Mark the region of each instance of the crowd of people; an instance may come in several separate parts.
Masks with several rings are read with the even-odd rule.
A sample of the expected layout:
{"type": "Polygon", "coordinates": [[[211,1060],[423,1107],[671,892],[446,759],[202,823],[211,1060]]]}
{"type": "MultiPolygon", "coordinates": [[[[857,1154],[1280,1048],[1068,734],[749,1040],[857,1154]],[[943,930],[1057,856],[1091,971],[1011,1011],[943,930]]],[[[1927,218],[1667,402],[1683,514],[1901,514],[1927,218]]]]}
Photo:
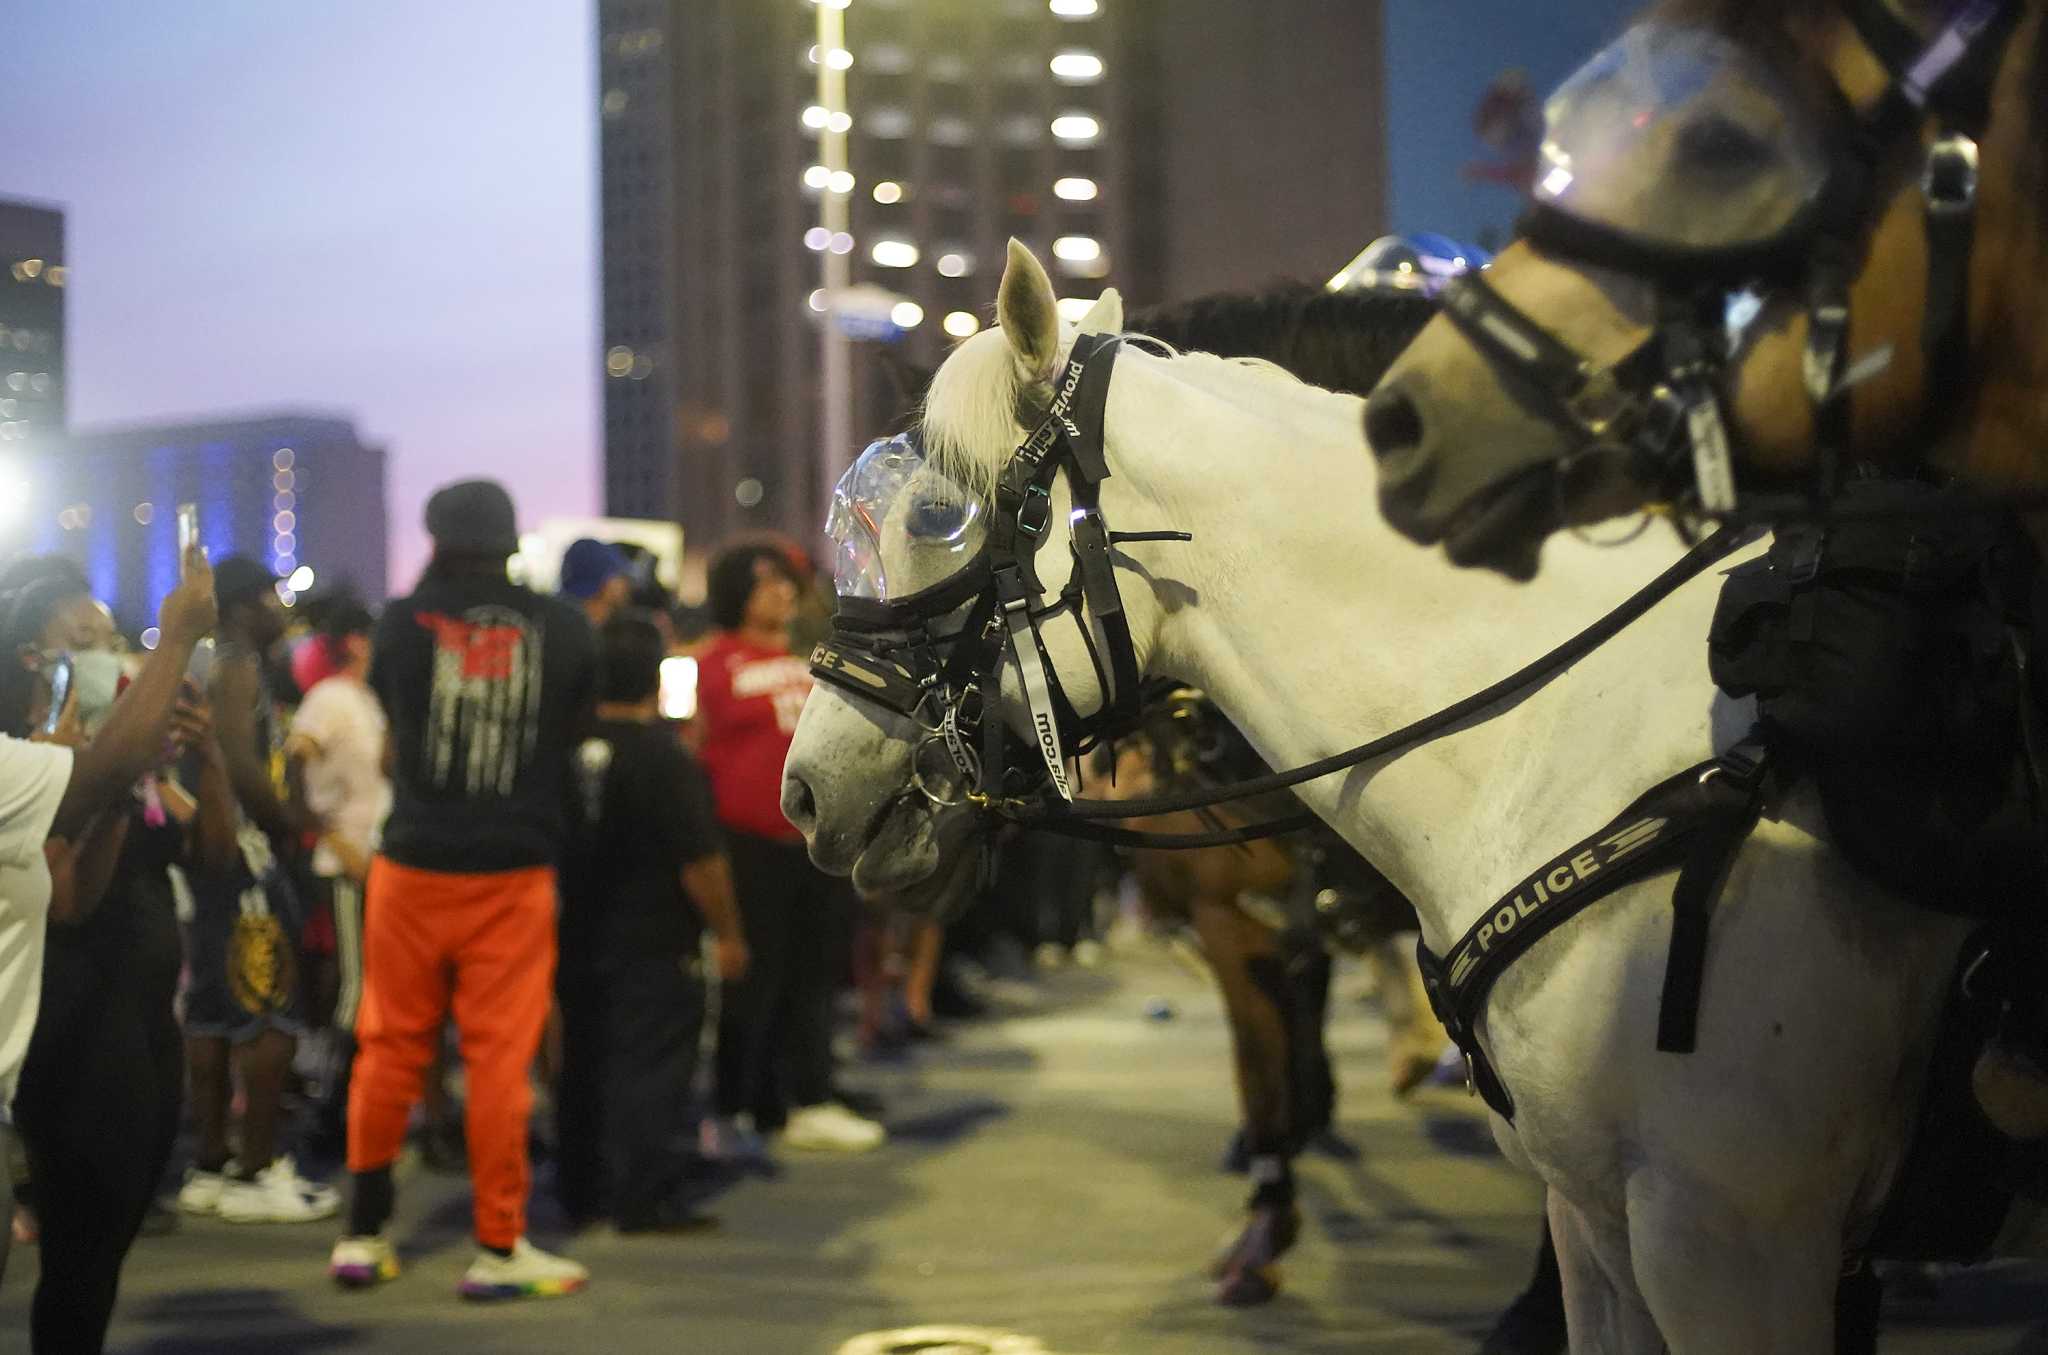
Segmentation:
{"type": "Polygon", "coordinates": [[[139,1235],[193,1214],[236,1224],[339,1222],[328,1273],[361,1288],[396,1277],[394,1166],[410,1138],[471,1176],[477,1253],[460,1287],[474,1299],[556,1295],[583,1287],[585,1267],[533,1245],[526,1226],[536,1137],[552,1158],[543,1183],[575,1226],[606,1220],[625,1234],[696,1228],[707,1197],[786,1151],[865,1152],[886,1140],[876,1104],[838,1080],[833,1037],[843,994],[859,1048],[883,1056],[977,1006],[942,962],[942,946],[1018,958],[1034,943],[1094,945],[1072,906],[1040,919],[1040,899],[1088,896],[1098,883],[1085,856],[1043,854],[1060,881],[1031,878],[964,932],[870,916],[843,882],[818,873],[779,807],[781,767],[811,680],[801,652],[828,605],[800,552],[778,540],[737,543],[711,562],[704,608],[680,607],[627,548],[585,539],[567,550],[554,596],[512,582],[516,510],[499,484],[478,479],[444,487],[425,508],[434,553],[415,590],[377,614],[346,590],[295,600],[258,561],[190,550],[160,612],[154,649],[129,648],[80,567],[62,556],[21,557],[0,576],[0,889],[0,1193],[0,1275],[9,1236],[41,1244],[31,1332],[37,1352],[102,1349],[125,1257],[139,1235]],[[678,721],[664,681],[681,655],[695,661],[694,717],[678,721]]]}

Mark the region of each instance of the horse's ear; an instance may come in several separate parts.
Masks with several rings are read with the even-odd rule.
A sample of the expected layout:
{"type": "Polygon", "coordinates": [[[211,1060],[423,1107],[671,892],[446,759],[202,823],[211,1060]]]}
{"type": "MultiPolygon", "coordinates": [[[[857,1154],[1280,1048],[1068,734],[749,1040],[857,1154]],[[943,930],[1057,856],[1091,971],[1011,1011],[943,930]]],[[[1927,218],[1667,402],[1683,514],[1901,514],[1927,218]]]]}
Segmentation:
{"type": "Polygon", "coordinates": [[[1058,351],[1059,330],[1056,299],[1047,273],[1029,249],[1013,237],[1009,241],[1007,262],[998,293],[998,321],[1028,379],[1033,384],[1049,383],[1053,377],[1058,351]]]}
{"type": "Polygon", "coordinates": [[[1106,290],[1079,322],[1079,332],[1086,334],[1121,334],[1124,327],[1124,313],[1120,295],[1114,287],[1106,290]]]}

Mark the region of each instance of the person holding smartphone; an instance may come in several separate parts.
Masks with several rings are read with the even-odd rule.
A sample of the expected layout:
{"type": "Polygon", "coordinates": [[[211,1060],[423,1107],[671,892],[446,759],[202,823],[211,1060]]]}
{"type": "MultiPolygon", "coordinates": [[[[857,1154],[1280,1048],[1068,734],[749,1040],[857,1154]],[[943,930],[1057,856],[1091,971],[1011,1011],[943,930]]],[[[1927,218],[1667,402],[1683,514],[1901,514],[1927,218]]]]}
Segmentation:
{"type": "MultiPolygon", "coordinates": [[[[40,1006],[48,918],[53,910],[68,916],[98,898],[111,874],[115,842],[99,824],[128,797],[136,780],[160,761],[192,651],[216,624],[212,572],[202,552],[187,555],[183,580],[164,600],[159,617],[161,640],[125,693],[110,707],[96,736],[88,743],[77,732],[75,691],[70,700],[71,718],[60,717],[57,735],[30,741],[30,733],[47,725],[51,701],[46,672],[64,644],[60,623],[69,604],[88,594],[58,572],[0,597],[0,798],[0,1104],[11,1107],[40,1006]]],[[[0,1212],[11,1214],[11,1184],[0,1174],[0,1212]]],[[[0,1269],[4,1269],[6,1236],[0,1233],[0,1269]]]]}

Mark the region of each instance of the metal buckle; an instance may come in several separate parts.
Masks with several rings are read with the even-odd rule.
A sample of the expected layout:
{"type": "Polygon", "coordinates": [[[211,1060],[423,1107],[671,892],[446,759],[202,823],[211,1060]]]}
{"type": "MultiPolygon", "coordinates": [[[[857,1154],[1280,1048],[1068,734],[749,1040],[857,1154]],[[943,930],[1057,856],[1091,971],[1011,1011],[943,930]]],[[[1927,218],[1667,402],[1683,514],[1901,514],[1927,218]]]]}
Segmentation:
{"type": "Polygon", "coordinates": [[[1921,182],[1922,191],[1930,216],[1945,217],[1966,214],[1974,209],[1979,187],[1979,149],[1975,139],[1960,133],[1951,133],[1936,140],[1928,149],[1921,182]]]}
{"type": "Polygon", "coordinates": [[[1026,487],[1024,499],[1017,511],[1016,521],[1018,530],[1023,534],[1036,538],[1043,537],[1048,529],[1051,515],[1051,497],[1049,487],[1034,484],[1026,487]]]}

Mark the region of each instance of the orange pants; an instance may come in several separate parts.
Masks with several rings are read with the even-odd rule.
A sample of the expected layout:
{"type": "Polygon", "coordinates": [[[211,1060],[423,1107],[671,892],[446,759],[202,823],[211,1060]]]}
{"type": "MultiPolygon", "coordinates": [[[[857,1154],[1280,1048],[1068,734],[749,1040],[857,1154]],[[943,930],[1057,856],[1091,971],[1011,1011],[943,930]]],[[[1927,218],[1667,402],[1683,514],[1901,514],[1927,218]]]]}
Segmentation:
{"type": "Polygon", "coordinates": [[[467,1077],[466,1129],[477,1240],[487,1247],[508,1248],[523,1234],[530,1175],[527,1147],[532,1096],[529,1075],[549,1010],[556,953],[556,883],[548,867],[475,875],[411,869],[380,857],[372,865],[365,899],[363,984],[348,1110],[348,1166],[352,1172],[385,1168],[397,1159],[444,1021],[452,1009],[467,1077]]]}

